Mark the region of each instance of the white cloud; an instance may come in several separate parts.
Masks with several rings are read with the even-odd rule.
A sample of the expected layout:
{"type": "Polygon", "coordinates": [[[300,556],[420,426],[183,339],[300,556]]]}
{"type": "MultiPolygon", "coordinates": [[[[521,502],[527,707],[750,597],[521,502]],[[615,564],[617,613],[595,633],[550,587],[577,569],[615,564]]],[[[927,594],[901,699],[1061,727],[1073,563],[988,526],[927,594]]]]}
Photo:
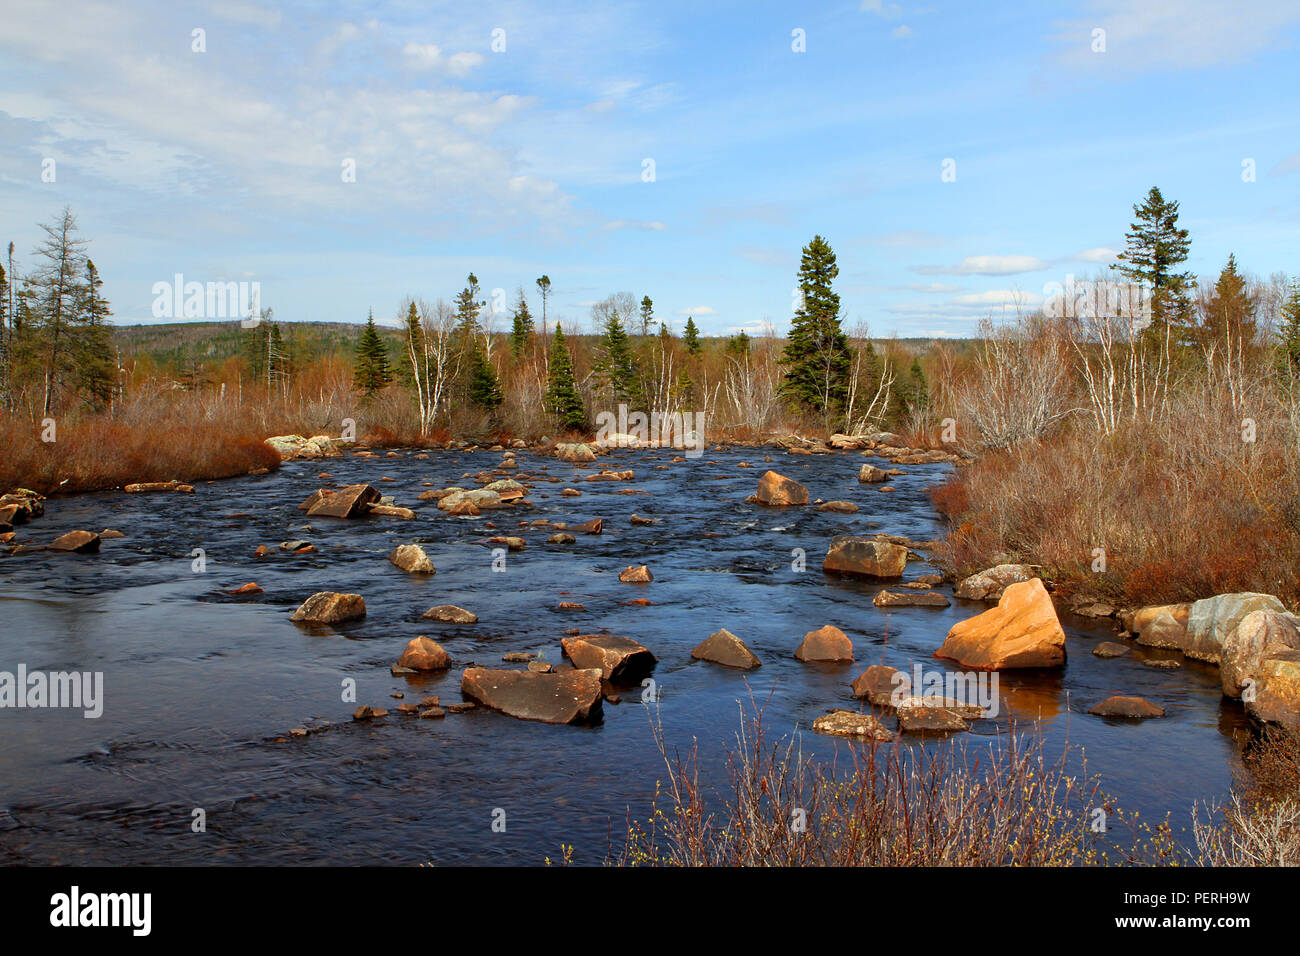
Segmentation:
{"type": "Polygon", "coordinates": [[[1039,305],[1042,301],[1042,297],[1036,294],[1019,290],[991,290],[983,292],[962,295],[952,298],[951,304],[961,306],[1018,305],[1030,307],[1039,305]]]}
{"type": "Polygon", "coordinates": [[[1079,252],[1074,257],[1076,260],[1090,263],[1107,264],[1113,262],[1118,254],[1116,251],[1106,247],[1098,247],[1079,252]]]}
{"type": "Polygon", "coordinates": [[[1134,73],[1151,71],[1199,69],[1248,61],[1259,54],[1287,46],[1289,41],[1282,29],[1300,21],[1300,6],[1275,0],[1092,0],[1085,15],[1075,19],[1057,22],[1051,39],[1060,45],[1058,60],[1071,67],[1134,73]],[[1105,30],[1105,52],[1093,52],[1093,30],[1105,30]]]}
{"type": "Polygon", "coordinates": [[[712,316],[718,314],[717,310],[707,305],[701,305],[693,307],[679,310],[675,313],[680,316],[712,316]]]}
{"type": "Polygon", "coordinates": [[[208,9],[214,16],[231,21],[247,23],[273,29],[280,24],[282,17],[279,10],[265,8],[261,5],[243,0],[214,0],[208,4],[208,9]]]}
{"type": "Polygon", "coordinates": [[[887,3],[882,0],[861,0],[860,12],[872,13],[884,19],[892,20],[897,19],[903,15],[903,8],[897,3],[887,3]]]}
{"type": "Polygon", "coordinates": [[[982,255],[966,257],[954,266],[924,266],[914,267],[917,272],[927,275],[975,275],[998,276],[1037,271],[1047,268],[1048,263],[1034,256],[1009,256],[982,255]]]}
{"type": "Polygon", "coordinates": [[[431,69],[437,64],[441,56],[441,49],[435,44],[410,41],[402,49],[403,55],[407,58],[409,65],[417,69],[431,69]]]}
{"type": "Polygon", "coordinates": [[[605,224],[603,228],[608,231],[627,229],[643,231],[663,231],[667,229],[664,223],[657,221],[644,221],[624,219],[616,219],[605,224]]]}

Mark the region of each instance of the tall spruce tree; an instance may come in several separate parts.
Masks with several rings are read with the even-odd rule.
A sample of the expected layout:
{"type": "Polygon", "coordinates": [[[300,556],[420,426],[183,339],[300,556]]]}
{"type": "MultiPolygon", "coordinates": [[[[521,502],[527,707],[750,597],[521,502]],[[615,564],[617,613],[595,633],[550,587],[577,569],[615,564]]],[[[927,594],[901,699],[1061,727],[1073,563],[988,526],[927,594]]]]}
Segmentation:
{"type": "Polygon", "coordinates": [[[599,348],[599,357],[594,369],[602,385],[611,392],[615,400],[628,405],[631,410],[642,410],[644,402],[639,373],[627,333],[617,312],[612,312],[605,324],[605,330],[599,348]]]}
{"type": "Polygon", "coordinates": [[[684,327],[682,339],[684,347],[688,353],[693,356],[697,356],[701,354],[702,350],[702,344],[699,337],[699,331],[693,320],[692,316],[688,315],[687,321],[684,327]]]}
{"type": "Polygon", "coordinates": [[[1230,255],[1218,278],[1213,291],[1206,303],[1198,338],[1202,347],[1222,347],[1230,343],[1235,347],[1252,343],[1256,334],[1256,316],[1257,304],[1237,266],[1234,254],[1230,255]]]}
{"type": "Polygon", "coordinates": [[[79,306],[84,297],[83,283],[86,241],[78,237],[76,218],[66,206],[56,221],[40,226],[45,236],[36,249],[37,265],[30,282],[34,296],[36,327],[33,331],[43,382],[43,415],[49,415],[66,386],[75,378],[82,336],[83,320],[79,306]]]}
{"type": "Polygon", "coordinates": [[[1175,271],[1187,259],[1190,246],[1189,231],[1178,226],[1179,202],[1165,199],[1158,188],[1153,186],[1144,201],[1133,206],[1136,218],[1126,236],[1126,248],[1112,268],[1131,282],[1146,285],[1150,291],[1152,320],[1145,333],[1150,340],[1163,341],[1167,329],[1172,343],[1183,346],[1192,344],[1194,336],[1192,310],[1188,289],[1194,280],[1193,273],[1175,271]]]}
{"type": "Polygon", "coordinates": [[[103,282],[93,262],[88,259],[86,265],[80,323],[82,333],[77,356],[77,385],[92,404],[101,407],[111,404],[116,390],[117,376],[109,322],[111,310],[102,293],[103,282]]]}
{"type": "Polygon", "coordinates": [[[639,316],[642,336],[648,336],[650,329],[654,322],[653,311],[653,301],[647,294],[640,302],[639,316]]]}
{"type": "Polygon", "coordinates": [[[547,389],[545,395],[545,403],[560,428],[580,432],[586,430],[586,414],[582,398],[577,388],[572,357],[569,351],[560,325],[557,321],[551,344],[547,389]]]}
{"type": "Polygon", "coordinates": [[[479,321],[479,315],[484,303],[479,299],[480,289],[476,275],[468,274],[466,287],[456,296],[456,332],[460,347],[467,355],[474,347],[477,337],[482,331],[479,321]]]}
{"type": "Polygon", "coordinates": [[[780,363],[786,367],[781,392],[795,404],[813,409],[830,418],[842,411],[847,399],[852,360],[852,352],[841,324],[839,297],[831,284],[838,274],[835,254],[827,241],[818,234],[803,250],[798,278],[801,302],[795,314],[780,363]]]}
{"type": "Polygon", "coordinates": [[[518,301],[513,316],[510,338],[512,355],[517,359],[521,356],[531,340],[534,333],[534,324],[522,287],[518,294],[518,301]]]}
{"type": "Polygon", "coordinates": [[[386,387],[392,382],[393,376],[386,345],[373,320],[373,310],[371,311],[357,343],[354,369],[354,387],[363,393],[367,398],[386,387]]]}
{"type": "Polygon", "coordinates": [[[474,405],[487,410],[494,410],[502,404],[503,398],[498,377],[490,360],[476,342],[470,356],[470,377],[468,389],[469,398],[474,405]]]}

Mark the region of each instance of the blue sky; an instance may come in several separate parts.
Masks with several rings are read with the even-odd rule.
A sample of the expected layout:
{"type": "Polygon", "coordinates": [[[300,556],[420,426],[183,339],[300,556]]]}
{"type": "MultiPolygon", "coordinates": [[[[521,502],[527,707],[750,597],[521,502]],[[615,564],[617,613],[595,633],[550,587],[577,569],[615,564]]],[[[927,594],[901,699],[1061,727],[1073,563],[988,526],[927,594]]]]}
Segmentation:
{"type": "Polygon", "coordinates": [[[1191,270],[1213,276],[1231,251],[1247,271],[1300,273],[1300,2],[1248,0],[1088,0],[1071,3],[978,3],[546,2],[263,4],[250,0],[192,3],[6,2],[0,39],[0,222],[25,264],[37,239],[36,225],[70,203],[88,239],[118,322],[151,321],[152,286],[181,272],[187,281],[255,280],[279,320],[364,321],[368,309],[392,323],[404,296],[452,299],[472,269],[485,289],[528,287],[545,271],[555,284],[550,313],[586,328],[591,303],[620,290],[653,297],[658,315],[679,330],[689,312],[707,334],[787,326],[800,248],[818,232],[837,250],[846,325],[867,324],[874,336],[963,335],[1016,299],[1032,307],[1048,282],[1099,274],[1122,244],[1133,206],[1153,184],[1178,201],[1192,236],[1191,270]],[[342,166],[355,159],[356,182],[343,182],[342,166]],[[54,159],[55,182],[41,181],[45,160],[54,159]],[[204,30],[205,52],[194,52],[193,30],[204,30]],[[1244,160],[1254,161],[1254,182],[1242,181],[1244,160]]]}

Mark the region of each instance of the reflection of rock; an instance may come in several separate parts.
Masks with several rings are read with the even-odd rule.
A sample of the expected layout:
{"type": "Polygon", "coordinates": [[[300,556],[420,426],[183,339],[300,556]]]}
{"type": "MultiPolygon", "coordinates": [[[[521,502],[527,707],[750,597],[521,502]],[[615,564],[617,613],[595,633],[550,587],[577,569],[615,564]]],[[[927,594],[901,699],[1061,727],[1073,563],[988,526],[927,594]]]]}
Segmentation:
{"type": "Polygon", "coordinates": [[[759,659],[740,639],[724,628],[711,635],[693,649],[691,653],[692,658],[708,661],[739,669],[751,669],[761,666],[759,659]]]}
{"type": "Polygon", "coordinates": [[[1001,688],[1002,706],[1011,716],[1018,720],[1049,720],[1060,716],[1063,710],[1063,696],[1061,690],[1037,685],[1025,685],[1008,688],[1004,683],[1001,688]]]}
{"type": "Polygon", "coordinates": [[[1036,579],[1008,585],[997,606],[975,617],[954,625],[935,656],[956,661],[964,667],[981,670],[997,670],[1015,668],[1059,667],[1065,663],[1065,636],[1050,597],[1041,581],[1036,579]]]}

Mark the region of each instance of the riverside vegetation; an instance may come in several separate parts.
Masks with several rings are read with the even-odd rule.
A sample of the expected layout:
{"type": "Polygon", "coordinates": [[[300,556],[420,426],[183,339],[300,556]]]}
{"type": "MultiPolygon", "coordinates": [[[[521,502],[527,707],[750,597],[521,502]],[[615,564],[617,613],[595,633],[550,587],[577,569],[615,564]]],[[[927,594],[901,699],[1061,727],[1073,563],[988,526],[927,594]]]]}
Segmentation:
{"type": "MultiPolygon", "coordinates": [[[[597,412],[617,406],[704,414],[710,442],[781,443],[807,453],[872,435],[867,446],[932,452],[961,463],[932,496],[952,528],[934,556],[953,580],[1004,564],[1026,568],[1072,606],[1130,609],[1244,593],[1274,595],[1289,622],[1300,593],[1300,279],[1249,277],[1231,256],[1212,283],[1179,270],[1191,244],[1176,205],[1154,188],[1138,206],[1115,272],[1141,299],[1063,295],[997,324],[989,319],[972,342],[873,341],[865,329],[843,330],[834,251],[820,235],[805,246],[797,282],[802,294],[788,334],[705,339],[690,318],[679,334],[655,317],[651,297],[614,294],[592,308],[593,331],[548,314],[551,279],[537,279],[538,321],[523,288],[508,309],[510,331],[496,331],[474,274],[451,304],[412,297],[401,302],[393,329],[368,320],[352,344],[315,325],[277,322],[270,310],[218,327],[227,353],[205,359],[202,338],[164,358],[129,346],[134,330],[113,331],[99,276],[67,210],[49,227],[29,273],[16,267],[12,248],[0,284],[0,486],[66,493],[148,482],[226,477],[277,467],[283,455],[264,441],[270,436],[354,433],[359,443],[432,448],[518,441],[545,447],[588,438],[597,412]]],[[[1011,745],[982,769],[962,769],[953,750],[925,759],[871,749],[849,777],[781,757],[750,724],[733,765],[734,794],[713,829],[688,764],[668,761],[672,808],[647,830],[633,827],[622,862],[1078,863],[1102,859],[1079,836],[1074,777],[1034,764],[1032,752],[1011,745]],[[817,840],[797,850],[783,834],[789,802],[774,790],[804,799],[817,840]],[[1033,805],[1035,811],[1010,821],[1004,807],[1033,805]]],[[[1199,858],[1224,863],[1296,862],[1294,732],[1272,729],[1251,751],[1252,775],[1214,822],[1197,826],[1199,858]]],[[[1172,858],[1164,834],[1149,830],[1121,859],[1172,858]]]]}

